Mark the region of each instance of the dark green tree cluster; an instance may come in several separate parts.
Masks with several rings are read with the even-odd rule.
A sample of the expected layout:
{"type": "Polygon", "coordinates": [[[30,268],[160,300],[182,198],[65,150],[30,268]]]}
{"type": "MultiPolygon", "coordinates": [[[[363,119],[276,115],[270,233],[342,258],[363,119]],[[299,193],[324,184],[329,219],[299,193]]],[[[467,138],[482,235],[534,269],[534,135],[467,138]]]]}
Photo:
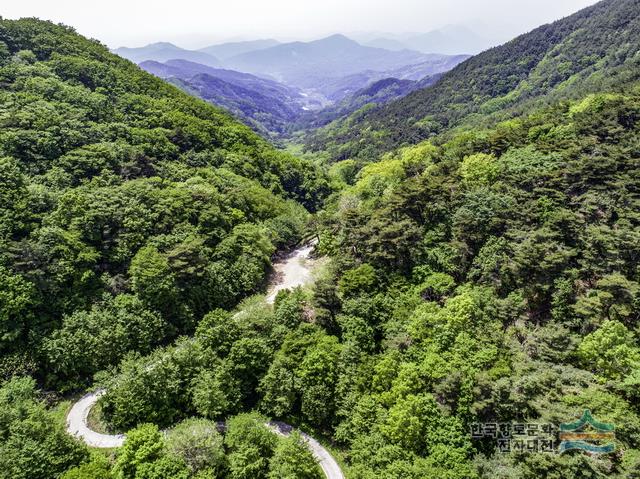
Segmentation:
{"type": "Polygon", "coordinates": [[[243,414],[231,418],[225,426],[205,419],[186,419],[164,434],[154,424],[142,424],[129,432],[122,448],[118,450],[115,459],[111,461],[98,454],[82,464],[67,471],[61,479],[223,479],[317,479],[321,477],[319,468],[299,434],[294,434],[286,438],[280,438],[265,425],[265,419],[255,414],[243,414]]]}
{"type": "Polygon", "coordinates": [[[106,374],[103,380],[108,393],[101,399],[103,415],[115,428],[124,431],[146,421],[166,427],[188,416],[197,415],[214,420],[224,420],[227,416],[259,406],[259,389],[264,396],[262,408],[268,413],[281,418],[290,417],[300,410],[294,408],[295,391],[291,389],[294,382],[301,397],[305,420],[320,428],[332,414],[330,405],[335,388],[333,383],[337,377],[340,347],[335,337],[328,336],[322,327],[305,323],[305,309],[310,302],[301,291],[280,293],[274,309],[252,299],[244,305],[241,312],[233,314],[222,310],[215,310],[205,316],[196,329],[195,337],[182,339],[172,346],[160,349],[147,356],[130,358],[122,362],[116,375],[106,374]],[[279,364],[283,350],[298,353],[293,359],[284,354],[287,364],[279,364]]]}
{"type": "Polygon", "coordinates": [[[37,390],[35,382],[30,378],[16,378],[3,384],[0,388],[0,479],[46,479],[59,477],[69,468],[88,459],[89,454],[85,446],[67,434],[55,413],[48,409],[44,399],[37,390]]]}

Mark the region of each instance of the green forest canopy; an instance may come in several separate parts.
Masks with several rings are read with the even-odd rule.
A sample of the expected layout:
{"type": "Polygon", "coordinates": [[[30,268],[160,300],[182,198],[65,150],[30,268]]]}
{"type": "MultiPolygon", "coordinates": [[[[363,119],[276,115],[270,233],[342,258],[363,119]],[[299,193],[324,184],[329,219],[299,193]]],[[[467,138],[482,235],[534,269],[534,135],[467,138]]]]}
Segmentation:
{"type": "MultiPolygon", "coordinates": [[[[0,278],[0,477],[37,478],[212,478],[318,477],[298,437],[281,443],[260,427],[256,412],[296,424],[331,442],[343,459],[347,478],[447,478],[632,477],[640,471],[640,269],[640,89],[623,48],[619,64],[626,74],[612,75],[605,62],[588,64],[607,81],[583,84],[566,99],[543,89],[517,112],[511,104],[484,112],[473,102],[477,124],[442,132],[429,141],[398,149],[390,142],[381,151],[333,163],[327,178],[318,166],[276,151],[225,114],[166,85],[63,27],[33,20],[0,22],[1,95],[0,278]],[[616,454],[594,457],[581,454],[499,453],[494,440],[471,441],[470,424],[527,422],[560,424],[578,418],[588,408],[600,422],[616,424],[616,454]],[[29,374],[43,387],[62,393],[86,387],[97,373],[97,382],[109,388],[100,405],[109,428],[133,433],[115,459],[92,453],[63,433],[59,412],[46,404],[29,374]],[[242,298],[258,291],[274,250],[297,241],[311,212],[323,208],[315,217],[321,250],[332,262],[311,290],[280,293],[273,308],[256,299],[243,302],[240,316],[230,312],[242,298]],[[212,433],[212,421],[235,416],[224,438],[212,433]],[[165,439],[157,429],[179,424],[165,439]]],[[[583,29],[573,37],[599,39],[598,48],[609,51],[624,37],[631,46],[637,42],[636,17],[628,14],[615,35],[607,34],[610,22],[638,4],[627,0],[610,0],[577,15],[583,29]]],[[[566,36],[540,39],[534,31],[530,48],[562,50],[566,36]]]]}

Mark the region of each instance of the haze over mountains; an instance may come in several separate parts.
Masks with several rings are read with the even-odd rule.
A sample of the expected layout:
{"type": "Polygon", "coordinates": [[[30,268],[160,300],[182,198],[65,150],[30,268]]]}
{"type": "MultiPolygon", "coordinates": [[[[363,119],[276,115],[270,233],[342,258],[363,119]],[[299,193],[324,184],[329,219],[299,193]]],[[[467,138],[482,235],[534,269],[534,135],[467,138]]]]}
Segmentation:
{"type": "Polygon", "coordinates": [[[337,113],[347,114],[364,105],[363,100],[369,99],[379,104],[389,101],[409,92],[425,78],[430,79],[449,70],[466,59],[469,55],[445,55],[437,53],[424,53],[404,48],[393,50],[363,45],[342,35],[334,35],[326,38],[309,42],[280,43],[271,39],[213,45],[197,51],[183,49],[169,43],[157,43],[138,48],[119,48],[114,52],[137,63],[146,70],[173,83],[186,91],[231,111],[243,121],[262,133],[284,134],[287,125],[299,119],[305,112],[329,108],[328,113],[320,116],[322,124],[337,113]],[[358,93],[375,83],[393,78],[393,89],[381,88],[385,93],[372,95],[358,93]]]}
{"type": "Polygon", "coordinates": [[[313,88],[317,83],[317,78],[332,78],[345,76],[367,70],[385,71],[400,68],[407,65],[422,63],[431,60],[438,62],[442,60],[442,55],[428,56],[419,52],[404,50],[395,52],[383,49],[364,46],[342,35],[334,35],[325,39],[309,42],[296,42],[279,45],[271,48],[246,53],[229,59],[226,64],[231,68],[252,73],[271,76],[279,81],[300,86],[304,88],[313,88]]]}
{"type": "Polygon", "coordinates": [[[229,42],[211,46],[200,49],[199,51],[213,56],[223,61],[238,55],[252,51],[269,48],[280,44],[279,41],[272,39],[259,40],[238,42],[229,42]]]}
{"type": "Polygon", "coordinates": [[[425,53],[458,54],[476,54],[494,45],[494,41],[481,35],[466,27],[457,25],[451,25],[425,33],[399,35],[387,33],[376,35],[372,38],[371,34],[363,35],[362,39],[355,37],[364,45],[396,51],[406,49],[418,51],[425,53]]]}
{"type": "Polygon", "coordinates": [[[197,51],[187,50],[167,42],[158,42],[143,47],[135,48],[122,47],[115,50],[117,54],[136,63],[139,63],[146,60],[152,60],[162,62],[169,60],[178,59],[187,60],[209,66],[219,66],[220,62],[217,58],[207,53],[197,51]]]}

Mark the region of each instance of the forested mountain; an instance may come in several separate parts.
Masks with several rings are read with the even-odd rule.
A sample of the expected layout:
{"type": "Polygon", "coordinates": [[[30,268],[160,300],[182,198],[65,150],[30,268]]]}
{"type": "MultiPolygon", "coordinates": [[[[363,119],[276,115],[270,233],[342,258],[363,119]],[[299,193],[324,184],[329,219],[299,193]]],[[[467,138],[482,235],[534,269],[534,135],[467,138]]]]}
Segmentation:
{"type": "Polygon", "coordinates": [[[640,370],[640,152],[640,84],[634,83],[623,93],[607,92],[549,106],[489,128],[475,128],[391,153],[359,170],[353,159],[333,165],[334,181],[344,184],[343,192],[325,208],[320,245],[335,261],[334,275],[316,286],[314,303],[326,316],[328,331],[340,338],[332,360],[326,357],[323,400],[302,387],[292,400],[276,378],[305,374],[291,345],[282,348],[261,384],[264,410],[273,414],[310,416],[307,403],[315,399],[323,404],[322,428],[329,422],[334,438],[348,449],[349,477],[371,479],[380,477],[421,479],[428,477],[503,479],[634,477],[640,469],[640,415],[638,389],[640,370]],[[615,454],[588,455],[581,451],[558,454],[559,442],[553,428],[579,418],[587,409],[601,422],[615,425],[615,454]],[[490,431],[494,424],[510,430],[504,443],[490,431]],[[555,440],[545,453],[542,440],[555,440]]]}
{"type": "Polygon", "coordinates": [[[489,118],[502,119],[537,105],[579,96],[585,92],[608,89],[635,79],[640,71],[637,52],[640,48],[640,3],[636,0],[607,0],[549,25],[545,25],[506,44],[469,59],[447,74],[434,86],[411,94],[401,100],[358,116],[346,119],[311,139],[309,146],[315,150],[330,150],[334,158],[342,159],[352,157],[367,158],[401,145],[415,143],[457,125],[484,122],[489,118]]]}
{"type": "Polygon", "coordinates": [[[78,360],[77,353],[94,361],[114,362],[129,349],[147,349],[193,327],[198,318],[216,306],[228,305],[259,287],[275,246],[295,241],[307,213],[294,199],[314,210],[323,195],[323,180],[314,166],[277,151],[223,111],[195,99],[63,27],[35,20],[1,21],[0,26],[2,130],[0,134],[2,181],[0,270],[3,292],[0,350],[4,358],[0,378],[28,365],[51,385],[65,378],[86,381],[93,367],[78,360]],[[140,331],[111,346],[107,356],[91,348],[108,346],[100,343],[63,347],[64,341],[75,341],[91,328],[106,341],[116,331],[97,331],[118,315],[127,323],[129,314],[149,323],[140,331]],[[61,372],[71,363],[78,373],[61,372]],[[250,252],[241,245],[252,244],[250,252]]]}
{"type": "Polygon", "coordinates": [[[254,89],[248,89],[206,74],[199,74],[187,80],[170,80],[175,84],[186,91],[209,102],[224,108],[233,113],[247,124],[253,126],[256,130],[267,136],[271,133],[276,135],[285,133],[289,127],[303,112],[300,100],[296,101],[289,97],[279,98],[254,89]]]}
{"type": "Polygon", "coordinates": [[[258,40],[237,42],[229,42],[210,46],[200,49],[199,51],[209,54],[224,61],[234,56],[240,55],[251,51],[269,48],[281,44],[277,40],[269,39],[262,40],[258,40]]]}
{"type": "MultiPolygon", "coordinates": [[[[386,105],[362,108],[347,119],[329,124],[314,145],[321,153],[301,159],[278,150],[222,110],[189,95],[64,26],[33,19],[0,22],[0,479],[319,479],[321,473],[299,434],[281,440],[263,424],[268,419],[280,420],[311,433],[337,456],[346,479],[537,479],[541,478],[630,479],[640,475],[640,19],[640,0],[608,0],[466,61],[434,84],[386,105]],[[260,294],[274,254],[313,234],[318,238],[313,286],[281,291],[269,305],[260,294]],[[106,389],[88,421],[95,428],[128,436],[116,451],[90,450],[64,430],[66,407],[89,387],[106,389]],[[587,411],[612,430],[612,453],[560,452],[557,425],[574,422],[587,411]]],[[[401,80],[383,78],[346,102],[383,102],[412,85],[401,80]]],[[[164,73],[183,68],[201,82],[224,81],[189,63],[152,64],[164,73]]]]}
{"type": "Polygon", "coordinates": [[[170,60],[163,63],[149,61],[140,63],[139,66],[150,73],[162,78],[166,78],[175,77],[184,79],[188,79],[199,74],[205,74],[250,89],[261,91],[275,96],[293,98],[297,95],[296,102],[301,98],[298,91],[295,89],[274,81],[253,75],[236,71],[210,67],[200,64],[183,60],[170,60]]]}
{"type": "MultiPolygon", "coordinates": [[[[67,468],[89,461],[88,449],[66,433],[60,415],[46,409],[59,393],[89,386],[94,373],[117,365],[125,356],[145,354],[183,334],[190,334],[204,315],[215,308],[229,308],[262,287],[274,251],[298,241],[310,211],[318,207],[327,192],[326,181],[318,167],[278,151],[225,112],[183,92],[108,51],[106,47],[77,35],[72,29],[35,19],[0,20],[0,325],[0,478],[15,479],[58,479],[67,468]],[[28,374],[51,393],[46,404],[31,378],[11,378],[28,374]]],[[[205,464],[222,461],[246,440],[223,446],[212,436],[215,423],[185,425],[186,436],[200,429],[220,454],[205,464]]],[[[182,456],[163,455],[156,478],[184,477],[188,470],[182,456]]],[[[108,461],[83,466],[82,478],[110,477],[108,461]]],[[[296,438],[282,444],[290,454],[299,450],[314,472],[317,466],[296,438]]],[[[160,437],[158,431],[140,431],[141,441],[160,437]]],[[[278,458],[278,443],[269,439],[268,450],[278,458]]],[[[279,458],[277,468],[288,460],[279,458]]]]}
{"type": "Polygon", "coordinates": [[[167,42],[159,42],[141,47],[135,48],[121,47],[113,51],[120,56],[136,63],[140,63],[144,61],[151,61],[164,62],[169,60],[178,59],[185,60],[198,63],[212,67],[220,66],[220,62],[218,58],[208,53],[189,50],[184,49],[167,42]]]}
{"type": "Polygon", "coordinates": [[[233,113],[245,123],[252,126],[264,135],[281,134],[287,131],[303,112],[303,108],[309,109],[309,98],[304,96],[297,90],[274,81],[235,71],[211,68],[195,63],[182,60],[171,60],[164,63],[148,61],[140,63],[141,68],[178,86],[189,93],[221,107],[233,113]]]}
{"type": "Polygon", "coordinates": [[[468,58],[468,55],[436,56],[427,55],[428,60],[421,63],[407,65],[389,70],[366,70],[345,76],[323,78],[317,77],[313,79],[313,90],[319,93],[331,103],[336,103],[381,80],[389,79],[418,81],[427,78],[436,77],[440,74],[450,70],[468,58]]]}

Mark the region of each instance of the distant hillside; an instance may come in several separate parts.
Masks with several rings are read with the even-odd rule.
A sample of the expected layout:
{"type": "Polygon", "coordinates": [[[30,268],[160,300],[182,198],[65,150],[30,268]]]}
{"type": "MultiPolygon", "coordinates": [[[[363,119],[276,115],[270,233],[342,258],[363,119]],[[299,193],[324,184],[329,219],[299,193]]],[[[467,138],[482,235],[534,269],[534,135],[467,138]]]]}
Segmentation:
{"type": "Polygon", "coordinates": [[[404,42],[409,48],[426,53],[455,54],[471,54],[478,53],[487,47],[490,43],[487,39],[468,28],[461,26],[454,26],[452,25],[423,34],[410,37],[404,42]]]}
{"type": "Polygon", "coordinates": [[[351,75],[367,70],[386,71],[432,60],[436,64],[442,61],[442,56],[428,57],[420,53],[406,50],[397,52],[363,46],[341,35],[335,35],[324,39],[306,43],[300,42],[289,43],[236,56],[227,60],[226,65],[231,68],[256,74],[269,76],[285,83],[305,88],[317,87],[319,79],[336,78],[351,75]]]}
{"type": "Polygon", "coordinates": [[[200,51],[213,56],[223,61],[234,56],[257,50],[269,48],[281,44],[277,40],[271,39],[265,39],[263,40],[259,40],[239,42],[229,42],[210,46],[200,49],[200,51]]]}
{"type": "Polygon", "coordinates": [[[450,70],[470,56],[464,55],[450,56],[426,55],[427,60],[421,63],[408,65],[398,68],[384,71],[366,70],[342,77],[321,79],[317,79],[314,89],[321,94],[331,102],[338,102],[366,87],[378,81],[389,78],[416,81],[446,72],[450,70]]]}
{"type": "Polygon", "coordinates": [[[199,74],[207,74],[214,77],[252,89],[258,89],[269,92],[275,95],[282,95],[283,98],[288,96],[299,95],[297,90],[274,81],[249,74],[225,69],[215,68],[193,62],[182,60],[170,60],[164,63],[155,62],[151,61],[147,62],[142,62],[139,66],[149,72],[162,78],[175,77],[186,79],[199,74]]]}
{"type": "Polygon", "coordinates": [[[167,42],[159,42],[142,47],[134,48],[123,47],[113,50],[116,54],[137,63],[150,60],[154,61],[163,62],[174,59],[180,59],[194,62],[213,67],[220,66],[220,62],[215,56],[202,52],[183,49],[167,42]]]}
{"type": "Polygon", "coordinates": [[[282,134],[287,130],[287,126],[302,114],[307,100],[295,89],[276,82],[249,74],[229,70],[217,69],[182,60],[172,60],[165,63],[149,61],[140,63],[140,67],[157,76],[166,79],[187,92],[228,110],[244,122],[263,134],[275,133],[282,134]]]}
{"type": "Polygon", "coordinates": [[[175,79],[169,80],[186,91],[209,102],[224,108],[231,112],[256,130],[265,134],[270,132],[282,134],[287,130],[287,126],[299,116],[303,110],[295,101],[289,101],[285,98],[281,99],[260,91],[243,87],[239,85],[225,81],[207,74],[200,74],[188,80],[175,79]]]}
{"type": "Polygon", "coordinates": [[[593,91],[597,91],[633,80],[640,75],[640,16],[640,0],[606,0],[555,23],[542,26],[503,45],[471,58],[448,73],[434,86],[411,94],[400,100],[332,125],[308,141],[310,149],[329,149],[335,159],[355,157],[372,159],[381,153],[406,144],[412,144],[463,123],[497,121],[534,104],[575,97],[593,91]]]}
{"type": "Polygon", "coordinates": [[[386,78],[370,84],[343,99],[336,104],[325,108],[319,111],[307,112],[301,116],[298,122],[298,129],[308,130],[322,127],[339,118],[347,116],[364,107],[372,107],[376,105],[382,105],[401,98],[414,91],[432,85],[440,78],[442,74],[437,74],[418,81],[393,78],[386,78]]]}

